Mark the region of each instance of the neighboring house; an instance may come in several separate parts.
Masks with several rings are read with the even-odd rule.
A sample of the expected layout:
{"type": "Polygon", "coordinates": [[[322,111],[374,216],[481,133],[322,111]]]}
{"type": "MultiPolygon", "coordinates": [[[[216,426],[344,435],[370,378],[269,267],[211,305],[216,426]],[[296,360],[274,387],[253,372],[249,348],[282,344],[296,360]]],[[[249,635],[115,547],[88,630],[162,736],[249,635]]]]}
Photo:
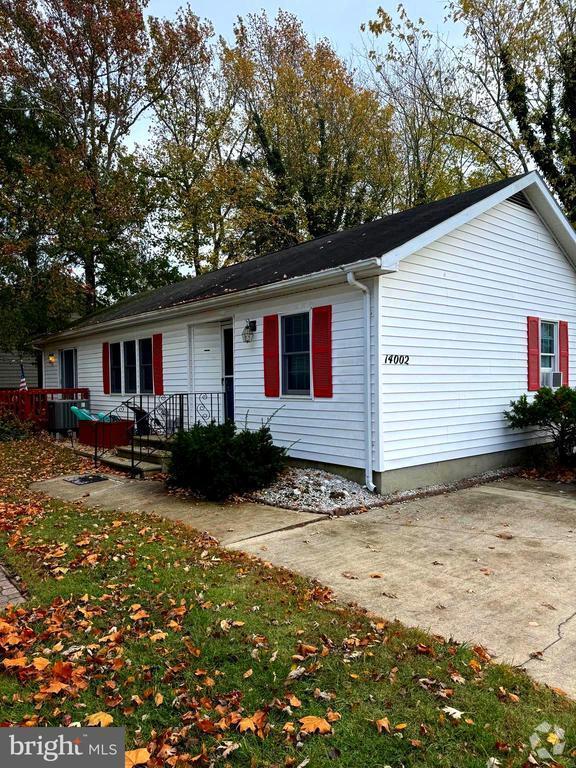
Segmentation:
{"type": "Polygon", "coordinates": [[[39,383],[38,370],[38,362],[35,356],[31,355],[22,355],[19,353],[9,353],[0,352],[0,389],[19,389],[21,374],[20,362],[22,362],[28,388],[32,389],[38,387],[39,383]]]}
{"type": "Polygon", "coordinates": [[[511,431],[502,415],[511,400],[544,384],[569,383],[576,373],[569,370],[569,347],[576,342],[576,235],[538,174],[529,173],[266,255],[126,300],[43,342],[45,386],[74,385],[90,387],[92,409],[109,411],[136,391],[162,393],[227,391],[227,414],[254,427],[272,416],[271,427],[276,443],[287,446],[292,457],[350,474],[386,491],[457,479],[518,460],[518,450],[539,439],[538,433],[511,431]]]}

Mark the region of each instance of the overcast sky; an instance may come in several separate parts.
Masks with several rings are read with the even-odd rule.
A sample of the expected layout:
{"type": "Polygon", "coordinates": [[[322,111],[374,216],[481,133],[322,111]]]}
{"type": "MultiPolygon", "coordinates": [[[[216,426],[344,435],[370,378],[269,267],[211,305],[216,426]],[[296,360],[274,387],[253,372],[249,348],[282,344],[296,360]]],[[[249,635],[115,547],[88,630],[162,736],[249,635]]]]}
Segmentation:
{"type": "MultiPolygon", "coordinates": [[[[193,10],[199,17],[210,19],[214,25],[216,33],[230,39],[233,24],[237,16],[259,11],[265,9],[272,18],[279,8],[292,12],[302,20],[306,30],[312,38],[328,37],[333,43],[342,57],[346,58],[354,49],[358,50],[362,48],[360,25],[375,17],[377,8],[380,4],[391,14],[395,13],[399,0],[388,2],[384,0],[286,0],[282,3],[259,0],[191,0],[190,4],[193,10]]],[[[443,28],[444,0],[404,0],[404,4],[411,18],[422,17],[432,28],[443,28]]],[[[167,17],[173,15],[177,8],[186,3],[178,0],[150,0],[148,10],[151,15],[167,17]]]]}
{"type": "MultiPolygon", "coordinates": [[[[264,9],[272,19],[280,8],[292,12],[301,19],[307,32],[312,40],[327,36],[341,57],[346,58],[363,51],[364,47],[360,25],[376,17],[376,10],[380,4],[391,14],[395,14],[399,1],[387,2],[383,0],[286,0],[282,3],[263,0],[189,0],[192,10],[201,18],[208,18],[213,24],[216,34],[231,40],[233,25],[237,17],[264,9]]],[[[440,30],[445,34],[450,32],[450,26],[444,24],[444,0],[404,0],[404,5],[411,19],[422,17],[433,31],[440,30]]],[[[150,0],[147,10],[148,15],[171,18],[179,7],[186,4],[188,0],[150,0]]],[[[148,137],[148,119],[144,118],[133,129],[128,143],[144,144],[148,137]]]]}

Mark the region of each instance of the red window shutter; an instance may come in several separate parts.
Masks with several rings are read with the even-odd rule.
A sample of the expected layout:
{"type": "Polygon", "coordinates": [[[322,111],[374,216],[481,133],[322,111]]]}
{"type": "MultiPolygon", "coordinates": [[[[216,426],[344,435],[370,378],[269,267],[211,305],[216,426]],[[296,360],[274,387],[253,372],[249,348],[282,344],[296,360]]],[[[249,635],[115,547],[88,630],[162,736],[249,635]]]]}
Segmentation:
{"type": "Polygon", "coordinates": [[[162,334],[154,334],[152,337],[152,351],[153,373],[153,388],[156,395],[164,395],[163,370],[163,357],[162,334]]]}
{"type": "Polygon", "coordinates": [[[568,323],[565,321],[559,321],[559,363],[560,371],[562,374],[562,382],[563,386],[569,386],[569,350],[568,323]]]}
{"type": "Polygon", "coordinates": [[[528,391],[537,391],[540,387],[540,321],[538,317],[527,317],[527,324],[528,348],[528,391]]]}
{"type": "Polygon", "coordinates": [[[333,398],[332,355],[332,305],[327,305],[313,308],[312,313],[312,367],[314,396],[318,398],[333,398]]]}
{"type": "Polygon", "coordinates": [[[110,394],[110,360],[109,343],[105,341],[102,345],[102,366],[103,386],[103,390],[104,394],[110,394]]]}
{"type": "Polygon", "coordinates": [[[280,393],[280,381],[279,370],[280,366],[279,353],[279,320],[278,315],[269,315],[263,317],[263,355],[264,377],[264,392],[266,397],[279,397],[280,393]]]}

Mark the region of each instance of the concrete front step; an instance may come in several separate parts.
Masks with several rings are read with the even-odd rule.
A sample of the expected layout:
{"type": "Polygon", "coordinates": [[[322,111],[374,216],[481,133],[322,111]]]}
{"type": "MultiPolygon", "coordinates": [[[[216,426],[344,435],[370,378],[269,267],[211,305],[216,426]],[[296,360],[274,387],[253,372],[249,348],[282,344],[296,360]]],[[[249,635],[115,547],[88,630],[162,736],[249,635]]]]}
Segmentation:
{"type": "MultiPolygon", "coordinates": [[[[105,465],[124,472],[131,472],[132,468],[131,459],[111,453],[99,456],[99,462],[105,465]]],[[[143,476],[156,473],[162,472],[162,468],[161,464],[145,461],[140,461],[135,467],[135,471],[143,476]]],[[[75,454],[93,459],[94,455],[92,451],[81,449],[75,449],[75,454]]]]}
{"type": "MultiPolygon", "coordinates": [[[[162,463],[170,458],[171,454],[171,451],[164,449],[151,446],[142,445],[142,458],[155,463],[162,463]]],[[[114,449],[116,454],[121,457],[130,459],[132,454],[132,448],[129,444],[124,446],[119,446],[114,449]]],[[[140,445],[135,445],[136,460],[139,459],[140,445]]]]}
{"type": "Polygon", "coordinates": [[[173,442],[173,438],[156,435],[143,436],[135,435],[134,440],[135,445],[141,445],[145,447],[164,449],[169,450],[173,442]]]}

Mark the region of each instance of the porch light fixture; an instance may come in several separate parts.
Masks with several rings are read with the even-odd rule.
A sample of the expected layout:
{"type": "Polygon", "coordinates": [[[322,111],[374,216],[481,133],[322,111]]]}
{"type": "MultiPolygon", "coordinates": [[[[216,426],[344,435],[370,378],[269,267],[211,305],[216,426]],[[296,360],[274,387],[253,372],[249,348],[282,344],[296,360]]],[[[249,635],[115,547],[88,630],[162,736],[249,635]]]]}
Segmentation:
{"type": "Polygon", "coordinates": [[[55,353],[49,353],[47,359],[49,364],[51,365],[55,365],[56,361],[56,357],[55,353]]]}
{"type": "Polygon", "coordinates": [[[252,342],[254,338],[254,335],[256,331],[256,320],[246,320],[245,326],[242,332],[242,338],[243,342],[248,343],[252,342]]]}

